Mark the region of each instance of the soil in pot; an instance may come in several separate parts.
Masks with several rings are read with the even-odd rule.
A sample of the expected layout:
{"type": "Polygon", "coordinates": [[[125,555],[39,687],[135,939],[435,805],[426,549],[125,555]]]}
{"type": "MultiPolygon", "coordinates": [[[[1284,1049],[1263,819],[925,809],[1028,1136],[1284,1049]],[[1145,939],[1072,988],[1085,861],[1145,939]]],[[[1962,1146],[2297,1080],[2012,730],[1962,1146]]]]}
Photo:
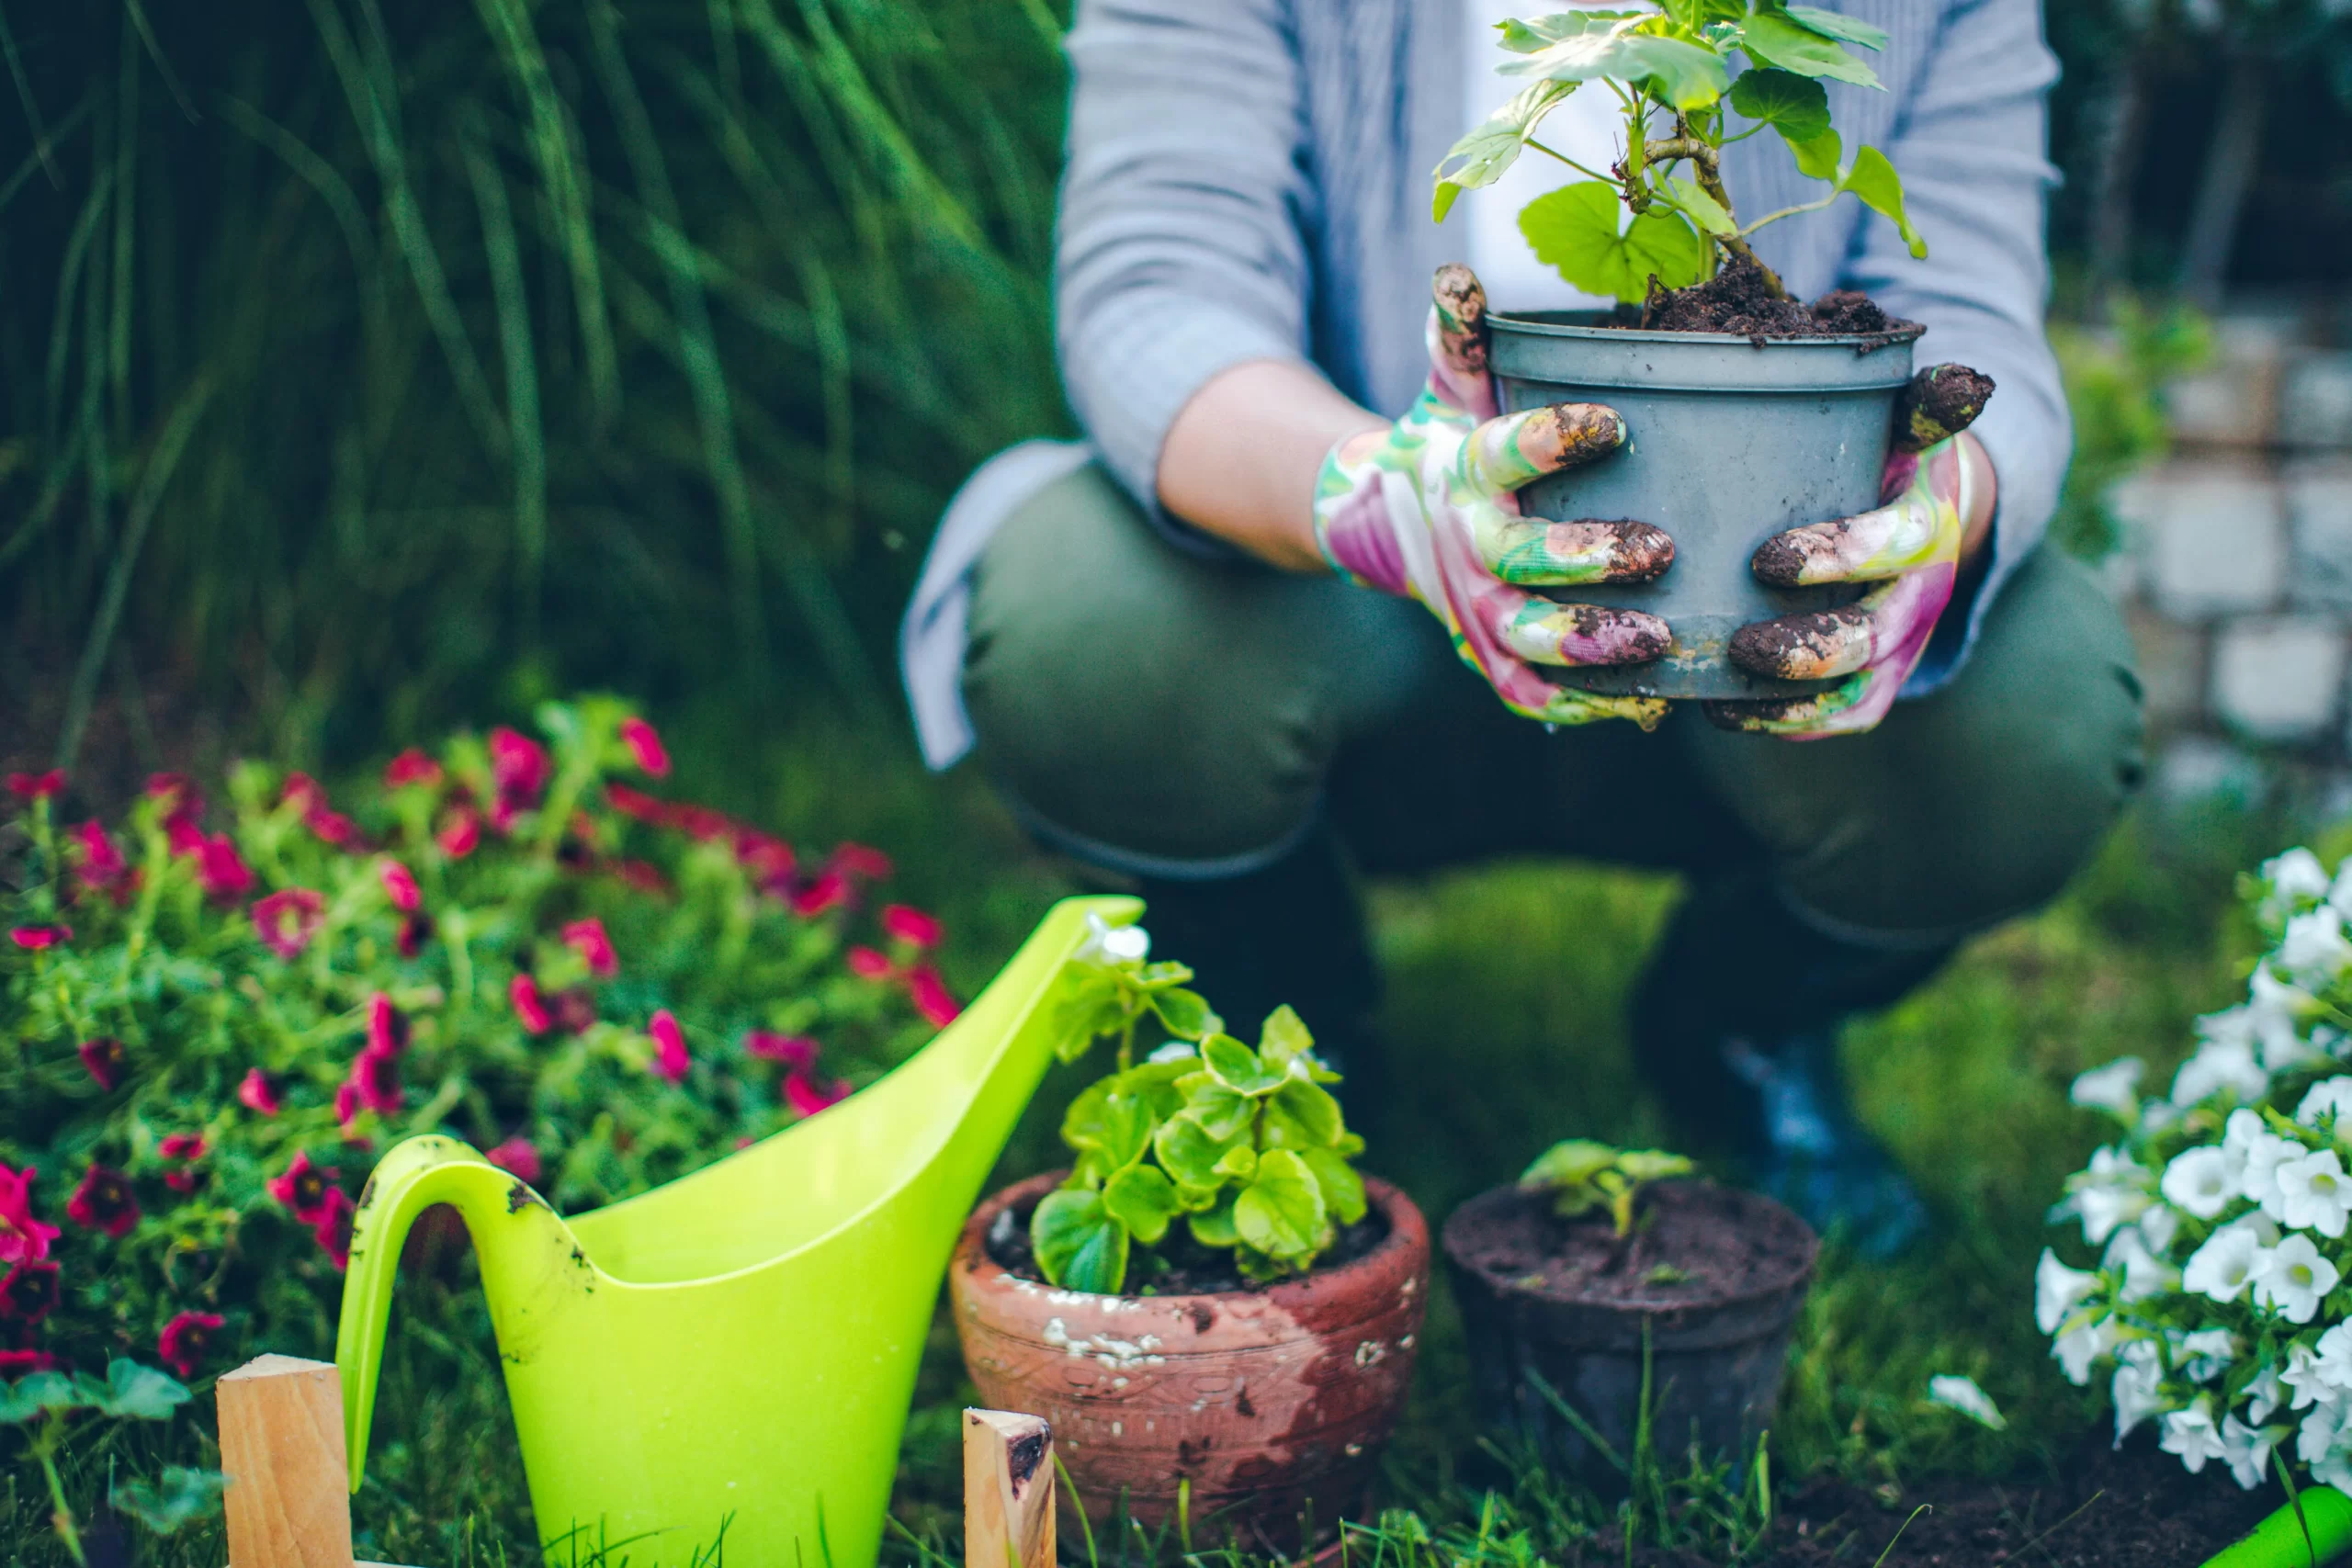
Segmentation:
{"type": "MultiPolygon", "coordinates": [[[[1408,1393],[1427,1295],[1430,1236],[1418,1210],[1393,1187],[1367,1179],[1373,1213],[1307,1275],[1252,1287],[1213,1252],[1170,1248],[1166,1270],[1128,1280],[1133,1294],[1110,1296],[1060,1290],[1041,1280],[1027,1249],[1027,1215],[1060,1179],[1048,1174],[995,1194],[975,1212],[949,1269],[949,1294],[967,1368],[985,1404],[1044,1416],[1096,1531],[1124,1510],[1149,1532],[1173,1524],[1182,1491],[1195,1547],[1213,1551],[1235,1538],[1253,1551],[1289,1556],[1307,1539],[1330,1536],[1340,1517],[1360,1517],[1368,1481],[1408,1393]]],[[[1072,1497],[1064,1492],[1066,1528],[1077,1538],[1072,1497]]]]}
{"type": "Polygon", "coordinates": [[[1652,1444],[1659,1454],[1679,1456],[1693,1443],[1711,1455],[1744,1451],[1769,1426],[1782,1380],[1791,1332],[1811,1278],[1819,1242],[1793,1213],[1765,1197],[1698,1181],[1659,1183],[1643,1195],[1634,1234],[1619,1239],[1605,1214],[1559,1218],[1547,1194],[1497,1188],[1462,1206],[1444,1226],[1444,1247],[1470,1344],[1475,1397],[1487,1421],[1521,1431],[1552,1464],[1604,1490],[1618,1490],[1639,1429],[1646,1360],[1652,1444]]]}
{"type": "Polygon", "coordinates": [[[1774,296],[1760,267],[1735,256],[1713,278],[1672,291],[1656,288],[1642,308],[1622,308],[1617,324],[1631,328],[1683,333],[1716,333],[1746,337],[1759,345],[1765,339],[1917,334],[1924,330],[1918,324],[1892,317],[1860,290],[1836,290],[1809,303],[1774,296]]]}

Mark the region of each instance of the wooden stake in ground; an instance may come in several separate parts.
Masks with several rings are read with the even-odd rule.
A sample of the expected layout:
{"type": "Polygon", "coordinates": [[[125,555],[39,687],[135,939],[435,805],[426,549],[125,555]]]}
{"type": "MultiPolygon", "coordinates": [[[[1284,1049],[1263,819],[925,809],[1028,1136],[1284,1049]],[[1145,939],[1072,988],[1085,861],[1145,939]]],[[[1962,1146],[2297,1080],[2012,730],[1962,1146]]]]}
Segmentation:
{"type": "Polygon", "coordinates": [[[228,1477],[225,1507],[231,1568],[384,1568],[353,1562],[342,1390],[334,1364],[266,1354],[220,1378],[216,1386],[222,1470],[228,1477]]]}
{"type": "Polygon", "coordinates": [[[967,1408],[964,1413],[964,1470],[967,1568],[1054,1568],[1056,1558],[1055,1485],[1051,1427],[1042,1417],[1009,1412],[967,1408]]]}

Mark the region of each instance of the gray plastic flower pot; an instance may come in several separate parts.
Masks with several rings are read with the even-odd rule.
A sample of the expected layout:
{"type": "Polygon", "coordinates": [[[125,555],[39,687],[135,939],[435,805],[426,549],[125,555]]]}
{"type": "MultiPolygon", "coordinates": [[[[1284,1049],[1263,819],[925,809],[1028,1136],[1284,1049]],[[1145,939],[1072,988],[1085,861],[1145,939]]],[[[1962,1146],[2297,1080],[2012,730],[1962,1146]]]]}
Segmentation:
{"type": "Polygon", "coordinates": [[[1746,623],[1849,603],[1862,591],[1849,585],[1782,590],[1758,583],[1748,568],[1754,549],[1775,532],[1867,511],[1877,504],[1895,398],[1910,378],[1917,328],[1872,335],[1754,341],[1735,335],[1602,328],[1590,312],[1492,315],[1491,363],[1505,412],[1560,402],[1605,402],[1627,422],[1627,446],[1590,466],[1537,481],[1520,492],[1527,514],[1556,520],[1643,520],[1665,529],[1676,545],[1675,563],[1654,583],[1555,591],[1563,600],[1637,606],[1667,620],[1674,641],[1660,659],[1639,665],[1548,671],[1555,681],[1597,693],[1683,698],[1751,698],[1804,694],[1835,682],[1783,681],[1747,674],[1725,658],[1731,635],[1746,623]]]}

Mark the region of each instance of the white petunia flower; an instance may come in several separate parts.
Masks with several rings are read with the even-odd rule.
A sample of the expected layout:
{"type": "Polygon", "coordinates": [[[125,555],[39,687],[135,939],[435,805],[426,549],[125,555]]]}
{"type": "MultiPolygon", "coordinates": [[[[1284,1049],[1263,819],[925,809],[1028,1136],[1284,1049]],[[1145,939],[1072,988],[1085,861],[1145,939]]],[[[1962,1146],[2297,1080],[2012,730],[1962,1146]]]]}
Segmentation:
{"type": "Polygon", "coordinates": [[[2250,1427],[2233,1415],[2224,1417],[2222,1427],[2224,1460],[2240,1487],[2250,1490],[2259,1485],[2265,1478],[2270,1454],[2284,1429],[2250,1427]]]}
{"type": "Polygon", "coordinates": [[[2246,1387],[2245,1392],[2248,1404],[2248,1420],[2259,1427],[2285,1403],[2287,1392],[2283,1386],[2279,1371],[2275,1365],[2264,1369],[2246,1387]]]}
{"type": "Polygon", "coordinates": [[[2227,1457],[2228,1449],[2212,1416],[2211,1395],[2200,1393],[2189,1407],[2166,1414],[2162,1419],[2161,1449],[2180,1457],[2186,1469],[2193,1473],[2199,1472],[2210,1460],[2227,1457]]]}
{"type": "Polygon", "coordinates": [[[2317,1128],[2331,1124],[2352,1135],[2352,1076],[2338,1076],[2313,1083],[2298,1106],[2293,1118],[2299,1124],[2317,1128]]]}
{"type": "Polygon", "coordinates": [[[2161,1203],[2152,1205],[2139,1216],[2135,1224],[2149,1252],[2158,1258],[2168,1259],[2178,1230],[2180,1220],[2177,1212],[2161,1203]]]}
{"type": "Polygon", "coordinates": [[[2327,901],[2348,919],[2352,919],[2352,858],[2348,858],[2338,868],[2334,880],[2325,895],[2327,901]]]}
{"type": "Polygon", "coordinates": [[[1091,914],[1086,918],[1090,934],[1076,954],[1080,959],[1098,963],[1119,963],[1140,962],[1148,956],[1151,938],[1144,928],[1135,925],[1112,927],[1097,914],[1091,914]]]}
{"type": "Polygon", "coordinates": [[[2135,1221],[2153,1204],[2151,1172],[2126,1155],[2110,1146],[2096,1150],[2086,1169],[2069,1179],[2070,1198],[2060,1207],[2080,1215],[2086,1241],[2095,1246],[2103,1244],[2119,1225],[2135,1221]]]}
{"type": "Polygon", "coordinates": [[[2095,1323],[2063,1334],[2053,1341],[2052,1356],[2061,1361],[2062,1371],[2070,1382],[2079,1387],[2087,1385],[2092,1366],[2101,1357],[2112,1350],[2117,1341],[2118,1328],[2112,1316],[2107,1316],[2095,1323]]]}
{"type": "Polygon", "coordinates": [[[2288,1348],[2285,1364],[2278,1373],[2280,1380],[2291,1393],[2290,1408],[2300,1410],[2316,1403],[2334,1400],[2341,1391],[2330,1380],[2329,1374],[2323,1370],[2320,1357],[2309,1347],[2297,1342],[2288,1348]]]}
{"type": "Polygon", "coordinates": [[[1953,1410],[1993,1430],[2005,1429],[2007,1421],[1995,1403],[1972,1378],[1962,1375],[1936,1375],[1928,1381],[1928,1398],[1930,1402],[1953,1410]]]}
{"type": "Polygon", "coordinates": [[[2234,1301],[2247,1290],[2262,1245],[2253,1230],[2240,1223],[2218,1229],[2188,1259],[2183,1274],[2183,1289],[2223,1302],[2234,1301]]]}
{"type": "Polygon", "coordinates": [[[2269,886],[2271,897],[2281,902],[2287,912],[2312,901],[2330,897],[2332,892],[2328,873],[2313,852],[2307,848],[2299,846],[2289,850],[2261,864],[2261,875],[2269,886]]]}
{"type": "Polygon", "coordinates": [[[2352,1325],[2337,1324],[2321,1335],[2313,1348],[2313,1374],[2321,1387],[2326,1391],[2323,1397],[2339,1397],[2352,1393],[2352,1325]]]}
{"type": "Polygon", "coordinates": [[[1196,1059],[1199,1054],[1196,1043],[1189,1041],[1176,1040],[1163,1043],[1146,1056],[1147,1063],[1159,1064],[1196,1059]]]}
{"type": "Polygon", "coordinates": [[[2173,1355],[2177,1368],[2193,1382],[2206,1382],[2226,1371],[2240,1350],[2239,1341],[2227,1329],[2210,1328],[2180,1336],[2173,1355]]]}
{"type": "Polygon", "coordinates": [[[2323,1300],[2341,1279],[2337,1268],[2320,1254],[2308,1236],[2297,1235],[2258,1254],[2251,1283],[2256,1303],[2277,1311],[2289,1321],[2299,1325],[2311,1322],[2323,1300]]]}
{"type": "Polygon", "coordinates": [[[2305,1463],[2315,1467],[2341,1446],[2346,1433],[2347,1415],[2352,1415],[2352,1407],[2339,1401],[2326,1400],[2314,1405],[2301,1422],[2296,1450],[2298,1457],[2305,1463]]]}
{"type": "Polygon", "coordinates": [[[2159,1188],[2164,1197],[2178,1208],[2199,1219],[2215,1219],[2237,1194],[2236,1174],[2232,1168],[2232,1162],[2220,1146],[2206,1145],[2188,1148],[2167,1164],[2159,1188]]]}
{"type": "Polygon", "coordinates": [[[2152,1416],[2163,1414],[2167,1405],[2161,1390],[2161,1371],[2152,1359],[2125,1359],[2120,1361],[2110,1384],[2115,1412],[2115,1441],[2118,1448],[2126,1436],[2152,1416]]]}
{"type": "Polygon", "coordinates": [[[2173,1104],[2184,1108],[2193,1106],[2226,1090],[2243,1101],[2259,1098],[2269,1087],[2269,1076],[2256,1061],[2250,1043],[2207,1041],[2178,1068],[2170,1095],[2173,1104]]]}
{"type": "Polygon", "coordinates": [[[2061,1262],[2052,1249],[2045,1247],[2036,1269],[2036,1323],[2043,1334],[2055,1334],[2073,1310],[2092,1293],[2099,1280],[2094,1272],[2071,1269],[2061,1262]]]}
{"type": "Polygon", "coordinates": [[[2277,1168],[2276,1179],[2280,1196],[2279,1221],[2291,1229],[2310,1229],[2331,1239],[2344,1235],[2352,1208],[2352,1187],[2335,1150],[2326,1149],[2284,1162],[2277,1168]]]}
{"type": "Polygon", "coordinates": [[[2146,1066],[2139,1057],[2126,1056],[2078,1075],[2070,1088],[2069,1100],[2077,1106],[2109,1111],[2129,1121],[2137,1114],[2139,1102],[2138,1087],[2146,1066]]]}
{"type": "Polygon", "coordinates": [[[2249,1001],[2244,1006],[2258,1060],[2272,1073],[2322,1058],[2325,1053],[2302,1038],[2301,1022],[2314,1009],[2315,999],[2309,991],[2278,979],[2267,965],[2258,964],[2249,980],[2249,1001]]]}
{"type": "Polygon", "coordinates": [[[2180,1269],[2150,1250],[2143,1237],[2143,1225],[2120,1227],[2109,1244],[2102,1258],[2102,1269],[2111,1275],[2120,1275],[2120,1282],[2116,1292],[2119,1303],[2129,1303],[2180,1289],[2180,1269]]]}
{"type": "Polygon", "coordinates": [[[2343,918],[2332,906],[2324,906],[2290,918],[2274,958],[2289,980],[2306,988],[2320,988],[2336,979],[2352,962],[2352,941],[2346,941],[2343,918]]]}

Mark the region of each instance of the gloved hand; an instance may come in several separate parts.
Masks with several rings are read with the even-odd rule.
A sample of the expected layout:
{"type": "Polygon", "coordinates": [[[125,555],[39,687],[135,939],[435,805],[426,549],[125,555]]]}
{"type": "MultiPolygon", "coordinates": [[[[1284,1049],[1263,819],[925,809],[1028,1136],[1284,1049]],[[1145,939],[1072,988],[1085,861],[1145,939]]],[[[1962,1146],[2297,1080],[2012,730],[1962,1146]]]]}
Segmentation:
{"type": "Polygon", "coordinates": [[[1644,523],[1522,520],[1514,491],[1537,478],[1603,457],[1623,444],[1625,425],[1615,411],[1598,404],[1561,404],[1500,417],[1488,366],[1484,291],[1468,267],[1450,264],[1436,273],[1428,336],[1432,368],[1423,394],[1396,425],[1343,439],[1326,458],[1314,503],[1317,543],[1333,570],[1361,586],[1418,600],[1446,626],[1455,649],[1516,714],[1555,724],[1624,716],[1651,728],[1668,708],[1662,700],[1587,694],[1554,684],[1533,666],[1616,664],[1654,659],[1668,646],[1670,631],[1659,617],[1631,608],[1558,604],[1523,588],[1649,581],[1670,565],[1674,547],[1662,530],[1644,523]]]}
{"type": "Polygon", "coordinates": [[[1750,624],[1735,634],[1728,651],[1732,660],[1758,674],[1799,681],[1848,676],[1840,684],[1811,696],[1779,700],[1710,702],[1704,711],[1718,726],[1804,739],[1867,731],[1883,719],[1927,647],[1957,579],[1965,520],[1975,508],[1982,457],[1967,453],[1958,437],[1994,390],[1991,379],[1960,366],[1938,366],[1917,376],[1897,410],[1897,434],[1883,480],[1881,507],[1857,516],[1790,529],[1764,542],[1751,559],[1758,578],[1779,587],[1869,581],[1881,583],[1847,606],[1750,624]]]}

